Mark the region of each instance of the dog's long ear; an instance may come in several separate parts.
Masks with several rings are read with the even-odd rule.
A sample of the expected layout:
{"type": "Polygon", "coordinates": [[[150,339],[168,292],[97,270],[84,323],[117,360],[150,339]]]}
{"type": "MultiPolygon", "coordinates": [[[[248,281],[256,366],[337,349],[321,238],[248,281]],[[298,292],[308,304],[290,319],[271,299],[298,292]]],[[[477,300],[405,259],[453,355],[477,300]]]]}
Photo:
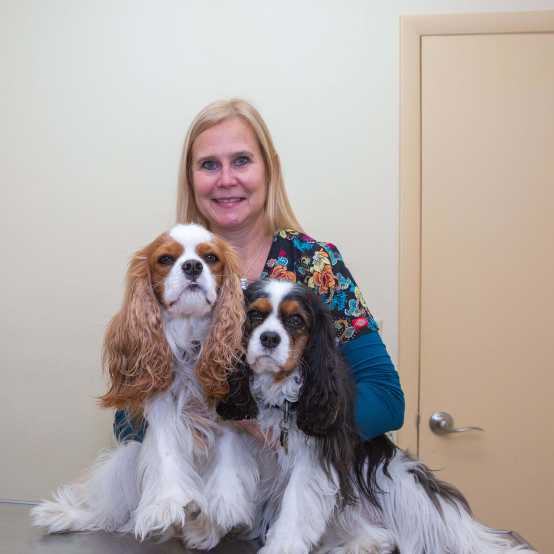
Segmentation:
{"type": "Polygon", "coordinates": [[[235,420],[254,419],[258,416],[259,410],[257,405],[250,391],[250,383],[251,373],[244,359],[236,364],[235,368],[229,376],[228,381],[230,389],[227,398],[226,402],[220,402],[217,407],[217,413],[222,419],[229,420],[235,420]]]}
{"type": "Polygon", "coordinates": [[[321,302],[312,300],[310,304],[313,309],[309,341],[305,349],[301,365],[303,382],[296,410],[297,425],[306,434],[318,437],[327,437],[331,436],[344,426],[351,416],[349,412],[351,404],[351,385],[349,381],[346,366],[335,343],[336,334],[332,318],[327,307],[321,302]]]}
{"type": "Polygon", "coordinates": [[[102,356],[104,369],[108,372],[110,380],[110,389],[99,400],[101,407],[105,408],[128,409],[132,414],[140,415],[145,401],[157,392],[168,388],[171,383],[174,369],[173,355],[164,333],[161,317],[161,309],[153,291],[148,261],[150,252],[156,242],[134,255],[131,261],[127,274],[123,305],[120,312],[110,322],[105,337],[102,356]]]}
{"type": "Polygon", "coordinates": [[[225,401],[230,390],[228,377],[242,357],[243,352],[242,337],[242,330],[245,318],[243,294],[240,281],[241,271],[239,260],[233,249],[225,242],[215,237],[215,242],[222,253],[224,262],[222,283],[219,290],[217,303],[215,307],[211,326],[204,347],[196,365],[196,372],[206,394],[208,403],[212,404],[214,399],[225,401]]]}

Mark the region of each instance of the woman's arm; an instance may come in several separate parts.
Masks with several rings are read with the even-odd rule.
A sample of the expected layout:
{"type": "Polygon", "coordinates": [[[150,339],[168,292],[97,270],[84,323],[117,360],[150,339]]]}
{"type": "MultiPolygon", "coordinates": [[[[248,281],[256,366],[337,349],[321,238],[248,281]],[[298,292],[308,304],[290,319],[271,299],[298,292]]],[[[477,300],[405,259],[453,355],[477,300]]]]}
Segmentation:
{"type": "Polygon", "coordinates": [[[401,428],[404,420],[404,397],[400,384],[398,374],[394,367],[378,332],[371,332],[355,338],[339,347],[350,367],[352,377],[357,385],[356,412],[356,420],[363,440],[368,440],[381,434],[401,428]]]}
{"type": "Polygon", "coordinates": [[[142,443],[147,426],[147,422],[143,419],[139,421],[135,418],[129,418],[124,410],[116,411],[113,426],[115,435],[118,442],[123,442],[129,440],[134,440],[142,443]]]}

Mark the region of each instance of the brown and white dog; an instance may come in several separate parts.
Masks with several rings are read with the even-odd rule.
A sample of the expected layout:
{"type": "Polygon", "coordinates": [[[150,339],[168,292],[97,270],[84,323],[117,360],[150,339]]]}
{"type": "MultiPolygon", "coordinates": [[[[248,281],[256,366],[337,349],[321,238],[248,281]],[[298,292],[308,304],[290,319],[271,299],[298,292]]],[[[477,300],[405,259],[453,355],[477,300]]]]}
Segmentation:
{"type": "Polygon", "coordinates": [[[235,355],[240,351],[244,316],[239,263],[231,247],[198,225],[177,225],[135,255],[130,263],[122,309],[110,322],[105,336],[103,360],[110,377],[110,390],[99,400],[102,407],[126,410],[130,416],[144,418],[148,424],[143,443],[128,441],[100,454],[84,481],[62,487],[54,496],[54,501],[44,501],[32,510],[34,524],[49,527],[50,532],[86,530],[132,531],[141,539],[152,533],[162,533],[174,524],[184,526],[187,507],[196,509],[206,507],[199,470],[216,435],[215,413],[206,405],[203,383],[211,395],[225,397],[228,387],[224,368],[232,367],[235,355]]]}

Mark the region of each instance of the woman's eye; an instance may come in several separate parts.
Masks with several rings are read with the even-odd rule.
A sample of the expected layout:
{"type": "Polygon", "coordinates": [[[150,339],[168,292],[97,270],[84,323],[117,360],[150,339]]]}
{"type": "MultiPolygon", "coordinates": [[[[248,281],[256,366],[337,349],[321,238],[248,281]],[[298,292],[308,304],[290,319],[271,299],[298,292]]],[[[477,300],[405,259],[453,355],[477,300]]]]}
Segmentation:
{"type": "Polygon", "coordinates": [[[165,256],[161,256],[158,260],[158,263],[161,265],[172,265],[174,262],[175,261],[173,257],[168,255],[163,255],[165,256]]]}
{"type": "Polygon", "coordinates": [[[205,161],[202,165],[203,168],[208,170],[212,170],[216,168],[217,167],[215,162],[213,161],[205,161]]]}
{"type": "Polygon", "coordinates": [[[297,327],[295,328],[301,327],[304,323],[304,322],[301,316],[297,315],[293,315],[288,318],[287,319],[287,324],[288,324],[293,327],[297,327]]]}
{"type": "Polygon", "coordinates": [[[212,254],[207,254],[204,258],[205,261],[210,264],[213,264],[219,261],[219,259],[216,255],[212,254]]]}
{"type": "Polygon", "coordinates": [[[242,166],[246,165],[250,161],[248,157],[244,156],[241,156],[237,158],[235,162],[237,166],[242,166]]]}

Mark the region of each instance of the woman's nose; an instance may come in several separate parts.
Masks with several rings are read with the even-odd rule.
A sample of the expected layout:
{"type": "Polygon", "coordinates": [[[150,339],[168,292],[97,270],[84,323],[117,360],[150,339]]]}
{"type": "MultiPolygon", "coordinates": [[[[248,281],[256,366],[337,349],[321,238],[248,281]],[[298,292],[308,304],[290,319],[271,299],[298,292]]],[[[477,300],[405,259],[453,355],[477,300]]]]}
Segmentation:
{"type": "Polygon", "coordinates": [[[218,181],[219,186],[227,187],[236,185],[238,182],[231,166],[223,165],[219,177],[219,183],[218,181]]]}

